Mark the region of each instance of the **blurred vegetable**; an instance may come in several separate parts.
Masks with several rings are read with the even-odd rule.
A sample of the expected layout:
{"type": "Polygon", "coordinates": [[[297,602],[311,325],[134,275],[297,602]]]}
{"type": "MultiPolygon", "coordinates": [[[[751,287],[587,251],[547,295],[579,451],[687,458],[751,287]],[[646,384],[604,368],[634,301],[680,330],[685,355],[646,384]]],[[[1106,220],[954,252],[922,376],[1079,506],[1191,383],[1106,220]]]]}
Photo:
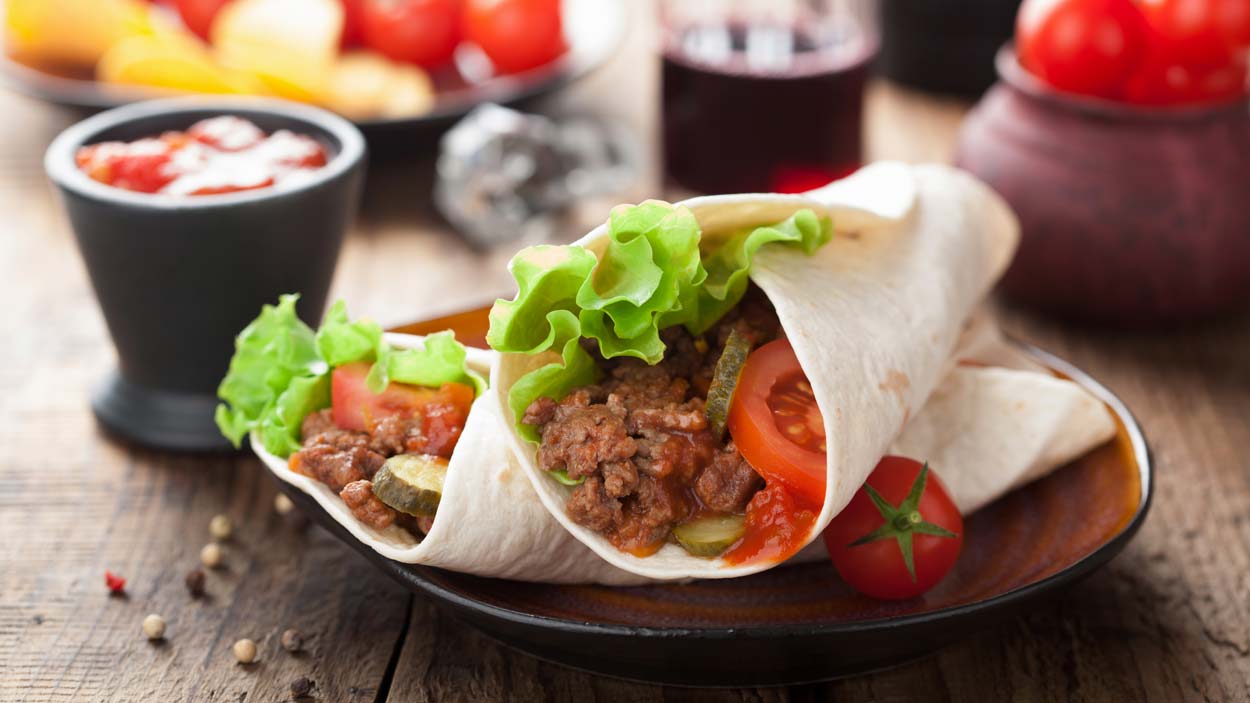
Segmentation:
{"type": "Polygon", "coordinates": [[[1017,19],[1016,43],[1019,59],[1024,66],[1054,87],[1069,92],[1105,97],[1117,95],[1131,75],[1141,64],[1146,53],[1147,27],[1141,12],[1131,0],[1024,0],[1017,19]]]}
{"type": "Polygon", "coordinates": [[[460,17],[460,3],[456,0],[363,0],[361,19],[363,35],[366,45],[397,61],[409,62],[425,67],[435,67],[449,62],[461,38],[460,17]]]}
{"type": "Polygon", "coordinates": [[[467,0],[465,11],[465,37],[482,48],[500,73],[513,73],[523,71],[549,63],[564,53],[567,48],[564,38],[559,0],[467,0]]]}
{"type": "Polygon", "coordinates": [[[417,66],[393,62],[380,54],[364,51],[353,51],[343,55],[333,65],[321,102],[328,107],[350,118],[360,118],[419,115],[427,112],[433,107],[435,98],[433,85],[427,73],[417,66]]]}
{"type": "Polygon", "coordinates": [[[344,20],[343,8],[337,0],[234,0],[223,8],[212,26],[212,41],[217,57],[226,67],[255,74],[276,96],[313,103],[325,92],[338,51],[344,20]]]}
{"type": "Polygon", "coordinates": [[[1245,92],[1247,73],[1247,46],[1250,42],[1250,0],[1154,0],[1141,4],[1150,30],[1145,62],[1125,85],[1124,96],[1129,102],[1151,105],[1167,105],[1221,101],[1232,99],[1245,92]]]}
{"type": "Polygon", "coordinates": [[[153,26],[147,5],[137,0],[6,0],[3,4],[6,51],[17,58],[38,63],[91,67],[117,42],[127,37],[152,33],[153,26]]]}
{"type": "Polygon", "coordinates": [[[176,0],[176,8],[186,27],[204,40],[209,40],[213,22],[221,10],[230,0],[176,0]]]}
{"type": "Polygon", "coordinates": [[[264,83],[255,76],[244,72],[224,68],[216,62],[208,49],[192,37],[163,32],[159,34],[128,37],[117,42],[102,56],[96,67],[96,73],[99,80],[110,83],[137,85],[200,93],[227,94],[253,94],[262,95],[268,92],[264,83]]]}
{"type": "Polygon", "coordinates": [[[357,47],[363,43],[363,24],[364,0],[340,0],[343,9],[344,19],[340,45],[345,48],[357,47]]]}

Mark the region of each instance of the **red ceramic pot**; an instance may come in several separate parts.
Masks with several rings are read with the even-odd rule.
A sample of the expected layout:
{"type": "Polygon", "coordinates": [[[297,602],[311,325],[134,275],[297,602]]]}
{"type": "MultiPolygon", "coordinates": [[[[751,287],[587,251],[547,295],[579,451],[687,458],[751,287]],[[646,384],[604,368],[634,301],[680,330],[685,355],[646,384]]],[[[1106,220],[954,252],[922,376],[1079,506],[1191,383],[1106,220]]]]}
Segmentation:
{"type": "Polygon", "coordinates": [[[1043,84],[1020,66],[1009,46],[996,57],[1000,79],[969,116],[960,134],[956,162],[994,187],[1015,209],[1023,226],[1021,248],[1001,286],[1010,298],[1071,319],[1138,325],[1203,317],[1250,301],[1250,110],[1244,98],[1232,103],[1196,107],[1146,108],[1060,93],[1043,84]]]}

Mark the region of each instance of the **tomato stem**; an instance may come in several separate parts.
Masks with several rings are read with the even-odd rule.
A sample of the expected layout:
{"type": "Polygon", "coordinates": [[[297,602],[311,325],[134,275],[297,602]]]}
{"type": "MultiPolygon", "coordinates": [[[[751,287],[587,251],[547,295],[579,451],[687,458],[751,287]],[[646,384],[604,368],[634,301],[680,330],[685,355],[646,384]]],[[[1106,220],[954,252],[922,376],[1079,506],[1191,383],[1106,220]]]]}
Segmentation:
{"type": "Polygon", "coordinates": [[[897,541],[906,567],[913,583],[916,582],[913,551],[913,534],[921,534],[953,539],[958,535],[938,525],[925,521],[918,508],[920,500],[927,484],[928,466],[926,461],[913,483],[906,498],[897,506],[892,505],[869,484],[865,483],[863,488],[878,510],[884,520],[884,524],[869,533],[850,543],[849,548],[891,537],[897,541]]]}

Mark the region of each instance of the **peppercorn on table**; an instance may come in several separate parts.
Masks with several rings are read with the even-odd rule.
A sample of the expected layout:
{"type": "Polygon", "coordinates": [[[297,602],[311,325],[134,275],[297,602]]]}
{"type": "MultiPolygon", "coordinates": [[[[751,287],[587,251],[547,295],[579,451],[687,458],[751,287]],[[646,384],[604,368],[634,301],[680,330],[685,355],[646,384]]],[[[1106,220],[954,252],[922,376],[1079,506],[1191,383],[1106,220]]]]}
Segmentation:
{"type": "MultiPolygon", "coordinates": [[[[40,168],[43,147],[74,115],[0,92],[5,127],[0,138],[0,284],[5,302],[0,401],[0,701],[215,701],[612,700],[1232,700],[1250,697],[1250,520],[1250,479],[1239,451],[1250,444],[1250,320],[1244,317],[1165,335],[1149,336],[1067,328],[1006,308],[997,312],[1009,331],[1071,360],[1111,387],[1136,411],[1157,452],[1157,503],[1141,534],[1112,564],[1050,606],[912,664],[868,676],[793,689],[701,691],[670,689],[606,679],[535,660],[492,642],[377,572],[361,556],[301,519],[251,456],[182,456],[128,446],[101,433],[87,408],[88,390],[112,364],[112,350],[69,231],[40,168]]],[[[379,164],[371,171],[363,212],[344,250],[332,295],[387,324],[481,303],[483,294],[506,292],[506,251],[476,252],[449,231],[414,194],[429,192],[429,157],[416,162],[379,164]]],[[[872,157],[947,161],[964,106],[877,83],[869,90],[869,150],[872,157]]],[[[555,99],[568,106],[623,105],[629,112],[617,115],[654,143],[656,102],[611,100],[622,93],[654,96],[645,43],[634,42],[610,67],[555,99]]],[[[644,184],[632,198],[654,195],[644,184]]]]}

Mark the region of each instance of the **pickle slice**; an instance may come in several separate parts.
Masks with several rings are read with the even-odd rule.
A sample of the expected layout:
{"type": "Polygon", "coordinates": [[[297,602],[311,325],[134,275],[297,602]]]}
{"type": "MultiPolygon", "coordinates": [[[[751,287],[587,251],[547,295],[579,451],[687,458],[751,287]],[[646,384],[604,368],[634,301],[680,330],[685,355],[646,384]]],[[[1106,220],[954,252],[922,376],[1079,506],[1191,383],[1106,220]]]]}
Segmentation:
{"type": "Polygon", "coordinates": [[[388,458],[373,478],[373,492],[383,503],[396,510],[417,517],[434,517],[440,501],[448,468],[448,461],[438,456],[420,454],[402,454],[388,458]]]}
{"type": "Polygon", "coordinates": [[[734,328],[729,334],[723,351],[715,366],[707,397],[705,409],[711,431],[717,440],[723,438],[734,393],[744,366],[752,348],[751,340],[734,328]]]}
{"type": "Polygon", "coordinates": [[[690,554],[701,557],[713,557],[721,554],[741,538],[745,532],[745,517],[741,515],[719,514],[699,518],[673,528],[672,533],[677,542],[690,554]]]}

